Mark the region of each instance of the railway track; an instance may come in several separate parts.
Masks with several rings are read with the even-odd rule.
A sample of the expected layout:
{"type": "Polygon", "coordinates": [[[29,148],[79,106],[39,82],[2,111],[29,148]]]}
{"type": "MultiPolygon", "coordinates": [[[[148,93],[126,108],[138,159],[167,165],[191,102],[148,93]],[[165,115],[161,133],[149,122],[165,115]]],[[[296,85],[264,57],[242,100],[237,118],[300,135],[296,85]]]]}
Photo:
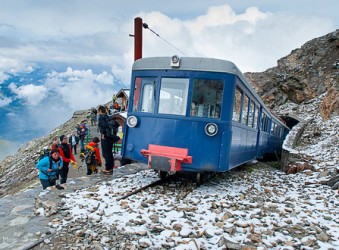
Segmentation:
{"type": "Polygon", "coordinates": [[[122,196],[122,197],[115,199],[118,201],[123,200],[121,199],[125,199],[146,189],[150,187],[153,187],[160,184],[164,182],[164,180],[160,179],[162,180],[158,180],[146,185],[136,189],[136,190],[133,191],[128,193],[127,194],[122,196]]]}
{"type": "Polygon", "coordinates": [[[200,185],[200,183],[198,184],[193,182],[193,181],[186,178],[175,179],[173,178],[167,178],[163,179],[157,180],[149,184],[136,188],[132,189],[135,191],[130,191],[124,195],[123,195],[115,200],[120,201],[126,199],[131,196],[139,193],[148,189],[149,188],[156,187],[161,185],[164,188],[161,190],[159,190],[159,193],[166,193],[167,191],[171,191],[175,193],[176,193],[176,200],[178,201],[183,199],[190,193],[200,185]]]}

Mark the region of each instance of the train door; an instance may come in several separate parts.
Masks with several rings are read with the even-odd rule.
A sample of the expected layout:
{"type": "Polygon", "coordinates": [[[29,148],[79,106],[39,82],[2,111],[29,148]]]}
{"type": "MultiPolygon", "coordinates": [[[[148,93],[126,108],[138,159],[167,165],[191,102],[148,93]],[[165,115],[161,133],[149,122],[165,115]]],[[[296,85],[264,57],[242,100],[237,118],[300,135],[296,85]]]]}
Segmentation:
{"type": "Polygon", "coordinates": [[[200,164],[200,169],[203,171],[226,171],[220,168],[226,168],[226,162],[223,158],[226,153],[222,148],[224,137],[225,129],[224,125],[221,121],[222,113],[224,112],[223,107],[224,107],[223,102],[228,101],[223,98],[225,89],[225,79],[212,79],[210,78],[197,78],[192,80],[192,85],[190,109],[188,114],[191,118],[192,138],[196,138],[192,142],[193,161],[200,164]],[[214,126],[215,130],[208,131],[207,126],[214,126]]]}

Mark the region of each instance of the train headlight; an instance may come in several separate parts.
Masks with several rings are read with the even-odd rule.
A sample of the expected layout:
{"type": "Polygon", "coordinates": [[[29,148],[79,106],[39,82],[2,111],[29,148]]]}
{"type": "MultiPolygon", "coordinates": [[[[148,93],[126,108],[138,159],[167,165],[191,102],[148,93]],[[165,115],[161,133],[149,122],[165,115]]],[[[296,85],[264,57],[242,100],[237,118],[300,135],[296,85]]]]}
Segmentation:
{"type": "Polygon", "coordinates": [[[135,116],[131,116],[127,118],[127,123],[128,127],[134,127],[136,126],[138,121],[136,117],[135,116]]]}
{"type": "Polygon", "coordinates": [[[180,57],[177,55],[175,55],[171,57],[171,67],[175,67],[176,68],[180,67],[180,57]]]}
{"type": "Polygon", "coordinates": [[[209,136],[213,136],[217,134],[218,130],[218,128],[216,124],[214,123],[208,123],[205,127],[205,133],[209,136]]]}

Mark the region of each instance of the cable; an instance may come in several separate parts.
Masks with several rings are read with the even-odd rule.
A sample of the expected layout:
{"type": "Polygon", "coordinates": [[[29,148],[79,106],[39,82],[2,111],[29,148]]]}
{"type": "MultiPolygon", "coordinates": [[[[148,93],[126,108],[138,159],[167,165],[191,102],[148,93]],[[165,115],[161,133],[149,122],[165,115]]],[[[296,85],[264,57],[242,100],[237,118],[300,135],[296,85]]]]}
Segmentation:
{"type": "Polygon", "coordinates": [[[157,33],[151,29],[149,28],[148,24],[144,23],[143,24],[143,28],[148,29],[157,36],[165,42],[180,52],[184,55],[188,57],[188,55],[179,49],[163,38],[157,33]]]}

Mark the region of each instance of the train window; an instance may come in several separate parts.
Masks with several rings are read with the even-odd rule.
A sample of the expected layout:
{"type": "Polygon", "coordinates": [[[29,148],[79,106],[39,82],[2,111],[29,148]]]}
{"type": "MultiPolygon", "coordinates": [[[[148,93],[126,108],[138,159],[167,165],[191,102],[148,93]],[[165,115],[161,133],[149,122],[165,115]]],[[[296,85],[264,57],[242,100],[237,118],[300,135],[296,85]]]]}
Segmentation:
{"type": "Polygon", "coordinates": [[[248,119],[248,126],[253,127],[253,123],[254,109],[254,104],[251,100],[250,105],[248,119]]]}
{"type": "Polygon", "coordinates": [[[258,128],[258,122],[259,124],[258,118],[259,110],[257,105],[255,105],[254,118],[254,122],[253,126],[255,129],[258,128]]]}
{"type": "Polygon", "coordinates": [[[141,82],[141,78],[136,78],[135,82],[135,86],[133,100],[132,111],[138,111],[138,109],[140,98],[140,93],[141,87],[140,89],[141,82]]]}
{"type": "Polygon", "coordinates": [[[244,97],[244,101],[242,111],[242,122],[243,124],[247,124],[248,114],[249,108],[248,110],[249,100],[248,96],[245,95],[244,97]]]}
{"type": "Polygon", "coordinates": [[[263,131],[265,131],[265,125],[266,117],[265,113],[262,113],[261,129],[263,131]]]}
{"type": "Polygon", "coordinates": [[[193,82],[193,89],[191,106],[191,110],[190,112],[191,116],[203,117],[214,118],[220,118],[222,104],[222,100],[224,85],[224,80],[200,79],[195,79],[193,82]]]}
{"type": "Polygon", "coordinates": [[[266,113],[263,115],[262,128],[262,130],[266,132],[270,132],[267,130],[269,129],[269,125],[270,121],[266,113]]]}
{"type": "Polygon", "coordinates": [[[241,105],[242,95],[242,91],[237,87],[235,92],[233,108],[233,113],[232,120],[238,122],[240,122],[241,105]]]}
{"type": "Polygon", "coordinates": [[[260,107],[256,106],[256,114],[257,116],[256,121],[257,127],[255,128],[261,129],[262,119],[262,113],[260,113],[260,107]]]}
{"type": "Polygon", "coordinates": [[[266,114],[266,117],[265,130],[268,134],[270,131],[269,131],[271,124],[271,120],[270,119],[266,114]]]}
{"type": "Polygon", "coordinates": [[[162,78],[161,83],[160,93],[159,106],[159,113],[167,114],[182,115],[186,114],[189,79],[175,78],[162,78]]]}
{"type": "Polygon", "coordinates": [[[270,129],[271,129],[273,125],[271,120],[268,116],[267,119],[266,130],[265,131],[269,133],[270,133],[270,129]]]}
{"type": "Polygon", "coordinates": [[[277,135],[280,139],[281,135],[281,128],[278,124],[278,130],[277,135]]]}
{"type": "Polygon", "coordinates": [[[155,85],[156,79],[154,78],[136,78],[135,83],[135,87],[133,99],[133,111],[149,112],[153,112],[154,108],[155,90],[155,85]]]}
{"type": "Polygon", "coordinates": [[[147,82],[143,84],[142,91],[142,100],[141,111],[144,112],[153,112],[154,104],[155,89],[154,82],[150,81],[152,82],[147,82]]]}
{"type": "Polygon", "coordinates": [[[275,133],[276,124],[272,121],[270,134],[272,135],[276,134],[275,133]]]}

